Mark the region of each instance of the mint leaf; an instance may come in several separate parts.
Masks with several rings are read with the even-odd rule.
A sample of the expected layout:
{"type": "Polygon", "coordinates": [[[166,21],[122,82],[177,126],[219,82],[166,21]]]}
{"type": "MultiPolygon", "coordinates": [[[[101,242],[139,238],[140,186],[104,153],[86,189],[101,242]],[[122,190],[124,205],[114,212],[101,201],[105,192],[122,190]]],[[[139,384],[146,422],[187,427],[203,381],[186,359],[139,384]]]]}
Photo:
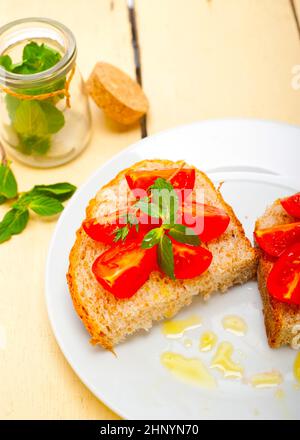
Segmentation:
{"type": "Polygon", "coordinates": [[[65,123],[65,119],[63,113],[59,110],[52,104],[48,102],[44,101],[46,102],[41,101],[40,104],[43,111],[47,120],[48,128],[48,132],[51,134],[57,133],[64,125],[65,123]]]}
{"type": "Polygon", "coordinates": [[[147,198],[147,200],[141,199],[135,204],[135,208],[138,209],[139,209],[144,213],[154,218],[160,218],[160,211],[158,205],[149,202],[147,198]]]}
{"type": "Polygon", "coordinates": [[[171,242],[170,238],[165,235],[163,235],[160,240],[158,244],[157,254],[158,264],[162,271],[172,279],[175,279],[174,268],[174,258],[172,246],[172,242],[171,242]]]}
{"type": "Polygon", "coordinates": [[[155,228],[151,230],[144,236],[141,246],[144,249],[148,249],[158,244],[161,238],[164,233],[164,230],[161,228],[155,228]]]}
{"type": "Polygon", "coordinates": [[[41,193],[55,198],[61,201],[64,201],[68,199],[73,195],[76,190],[76,186],[73,185],[69,183],[64,182],[62,183],[53,184],[47,185],[37,185],[32,189],[36,193],[41,193]]]}
{"type": "Polygon", "coordinates": [[[129,229],[129,225],[125,225],[125,226],[121,228],[117,228],[115,232],[114,242],[116,242],[120,240],[124,241],[127,237],[129,233],[130,227],[129,229]]]}
{"type": "Polygon", "coordinates": [[[13,124],[16,131],[21,134],[27,137],[32,136],[45,136],[48,132],[48,128],[47,119],[39,103],[35,101],[28,101],[24,100],[26,101],[22,101],[16,110],[14,119],[13,124]]]}
{"type": "Polygon", "coordinates": [[[25,154],[29,155],[33,153],[38,155],[42,155],[44,154],[49,150],[50,146],[50,137],[44,136],[45,137],[33,136],[19,135],[19,144],[16,148],[20,150],[23,154],[25,154]]]}
{"type": "Polygon", "coordinates": [[[13,198],[17,196],[17,183],[13,173],[12,172],[8,165],[0,164],[0,195],[5,197],[5,198],[9,199],[13,198]]]}
{"type": "Polygon", "coordinates": [[[166,189],[170,191],[173,191],[174,189],[171,183],[165,179],[163,178],[157,178],[154,183],[154,184],[150,186],[149,190],[155,189],[159,190],[166,189]]]}
{"type": "Polygon", "coordinates": [[[201,242],[199,238],[195,233],[194,230],[186,226],[179,224],[175,224],[168,232],[169,235],[173,237],[176,241],[194,246],[199,246],[201,242]]]}
{"type": "Polygon", "coordinates": [[[61,57],[60,53],[55,51],[51,48],[43,43],[39,45],[35,42],[31,42],[25,46],[23,50],[23,67],[29,70],[33,71],[33,73],[40,72],[48,69],[52,67],[60,61],[61,57]]]}
{"type": "Polygon", "coordinates": [[[10,71],[11,71],[12,65],[12,61],[10,57],[11,56],[6,55],[2,55],[1,57],[0,55],[0,66],[2,66],[5,70],[10,71]]]}
{"type": "Polygon", "coordinates": [[[15,115],[16,111],[20,103],[20,100],[17,98],[8,94],[6,94],[5,98],[7,110],[10,118],[13,122],[15,115]]]}
{"type": "Polygon", "coordinates": [[[63,207],[62,203],[58,200],[54,198],[42,195],[37,195],[32,197],[28,205],[29,208],[39,215],[44,216],[49,216],[54,215],[62,211],[63,207]]]}
{"type": "Polygon", "coordinates": [[[7,200],[7,198],[1,195],[0,196],[0,205],[6,202],[7,200]]]}
{"type": "Polygon", "coordinates": [[[29,218],[29,214],[28,210],[24,210],[24,211],[16,209],[12,209],[7,212],[3,219],[0,223],[0,243],[8,240],[12,236],[10,235],[15,235],[21,233],[25,228],[27,224],[29,218]]]}
{"type": "Polygon", "coordinates": [[[160,217],[162,218],[164,223],[173,224],[176,220],[176,216],[178,209],[178,197],[176,192],[170,182],[162,178],[158,178],[150,188],[151,192],[152,201],[159,206],[160,217]]]}

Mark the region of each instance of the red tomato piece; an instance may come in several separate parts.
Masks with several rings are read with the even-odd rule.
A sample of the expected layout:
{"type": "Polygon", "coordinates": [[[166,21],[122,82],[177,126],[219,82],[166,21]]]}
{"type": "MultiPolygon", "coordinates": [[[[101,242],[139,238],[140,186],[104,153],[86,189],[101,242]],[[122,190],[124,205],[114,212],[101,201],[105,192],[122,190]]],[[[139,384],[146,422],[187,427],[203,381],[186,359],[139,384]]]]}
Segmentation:
{"type": "Polygon", "coordinates": [[[174,175],[176,168],[171,169],[151,170],[144,170],[132,171],[126,174],[126,178],[128,185],[131,190],[135,190],[139,189],[147,191],[150,186],[154,183],[157,178],[163,178],[167,180],[174,174],[170,181],[175,189],[188,189],[193,190],[195,183],[195,169],[178,169],[178,172],[174,175]]]}
{"type": "Polygon", "coordinates": [[[173,252],[174,256],[174,274],[177,279],[188,279],[193,278],[200,275],[207,270],[210,265],[212,260],[212,256],[211,252],[203,247],[199,246],[191,246],[186,244],[180,243],[176,241],[170,237],[172,241],[173,252]]]}
{"type": "Polygon", "coordinates": [[[141,243],[139,239],[137,242],[133,241],[118,243],[111,247],[97,258],[93,264],[92,270],[98,282],[107,290],[112,293],[115,297],[120,299],[129,298],[134,295],[139,288],[147,281],[151,272],[156,266],[156,247],[146,250],[141,248],[141,243]]]}
{"type": "Polygon", "coordinates": [[[285,251],[275,263],[268,277],[267,286],[269,293],[280,301],[300,305],[300,243],[296,243],[285,251]]]}
{"type": "MultiPolygon", "coordinates": [[[[106,244],[114,244],[115,233],[116,229],[124,227],[126,223],[124,220],[124,216],[129,211],[123,210],[111,214],[110,216],[103,218],[103,222],[99,223],[95,218],[89,219],[84,221],[82,225],[85,232],[94,240],[106,244]]],[[[146,215],[139,210],[136,214],[139,226],[138,233],[136,230],[135,225],[131,226],[127,239],[136,239],[141,231],[145,233],[151,229],[151,218],[146,215]]]]}
{"type": "Polygon", "coordinates": [[[254,234],[256,241],[260,247],[264,251],[271,256],[278,257],[288,248],[293,244],[300,241],[300,222],[280,225],[270,228],[258,230],[255,231],[254,234]]]}
{"type": "Polygon", "coordinates": [[[182,207],[179,211],[177,222],[194,229],[195,233],[199,236],[200,240],[204,242],[208,242],[222,235],[226,230],[230,222],[230,218],[226,212],[216,207],[205,204],[194,202],[188,203],[184,203],[182,207]]]}
{"type": "Polygon", "coordinates": [[[288,197],[280,200],[281,204],[288,214],[292,216],[300,219],[300,192],[288,197]]]}

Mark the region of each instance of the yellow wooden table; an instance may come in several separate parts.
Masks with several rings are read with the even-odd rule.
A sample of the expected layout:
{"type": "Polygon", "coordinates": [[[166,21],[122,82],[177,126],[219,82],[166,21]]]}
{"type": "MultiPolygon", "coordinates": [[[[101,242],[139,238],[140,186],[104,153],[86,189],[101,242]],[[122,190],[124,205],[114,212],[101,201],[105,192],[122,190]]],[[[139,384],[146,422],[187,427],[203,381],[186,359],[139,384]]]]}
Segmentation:
{"type": "MultiPolygon", "coordinates": [[[[135,12],[140,50],[142,81],[151,106],[146,125],[148,134],[177,125],[207,118],[248,117],[278,120],[300,125],[300,90],[292,86],[292,72],[300,62],[300,44],[299,40],[300,0],[135,0],[135,12]]],[[[56,222],[32,219],[24,232],[0,247],[0,419],[33,418],[109,419],[118,417],[92,395],[72,371],[54,340],[47,317],[44,295],[44,271],[47,248],[56,222]]],[[[78,40],[78,65],[86,79],[97,59],[115,64],[134,77],[135,69],[131,27],[126,0],[0,0],[0,25],[17,18],[32,16],[43,16],[57,19],[71,28],[78,40]]],[[[66,181],[79,185],[98,167],[114,154],[141,137],[141,127],[137,125],[129,129],[120,129],[104,117],[101,111],[92,105],[94,131],[92,141],[84,153],[70,164],[50,170],[35,170],[15,162],[13,166],[21,190],[29,189],[33,184],[66,181]]]]}

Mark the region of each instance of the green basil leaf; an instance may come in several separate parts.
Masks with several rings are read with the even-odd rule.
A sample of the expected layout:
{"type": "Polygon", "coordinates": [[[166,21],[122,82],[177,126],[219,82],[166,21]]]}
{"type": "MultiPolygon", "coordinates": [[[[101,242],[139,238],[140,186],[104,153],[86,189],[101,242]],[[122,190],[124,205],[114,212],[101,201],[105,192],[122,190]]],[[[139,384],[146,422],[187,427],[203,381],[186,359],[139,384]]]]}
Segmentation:
{"type": "Polygon", "coordinates": [[[179,224],[175,224],[168,232],[168,234],[172,236],[176,241],[194,246],[198,246],[202,243],[201,242],[199,238],[194,231],[194,230],[186,226],[179,224]]]}
{"type": "Polygon", "coordinates": [[[15,235],[21,233],[25,228],[28,222],[29,214],[28,210],[11,209],[11,210],[7,212],[3,219],[0,223],[0,243],[1,243],[9,239],[11,235],[15,235]]]}
{"type": "Polygon", "coordinates": [[[64,126],[65,122],[64,114],[59,110],[52,104],[48,102],[43,102],[43,100],[40,104],[45,115],[47,120],[48,128],[48,132],[52,134],[56,133],[64,126]]]}
{"type": "Polygon", "coordinates": [[[41,193],[55,198],[61,201],[64,201],[68,199],[73,195],[77,188],[73,185],[69,183],[65,182],[60,183],[45,185],[37,185],[33,188],[33,192],[37,193],[41,193]]]}
{"type": "Polygon", "coordinates": [[[36,213],[39,215],[44,216],[49,216],[54,215],[62,211],[63,207],[62,203],[58,200],[54,198],[42,195],[35,195],[37,196],[33,196],[28,205],[30,209],[31,209],[36,213]]]}
{"type": "Polygon", "coordinates": [[[151,230],[144,236],[141,246],[144,249],[148,249],[158,244],[161,238],[164,233],[164,230],[161,228],[155,228],[151,230]]]}
{"type": "Polygon", "coordinates": [[[40,137],[47,135],[48,129],[47,119],[39,103],[35,101],[28,101],[24,100],[26,101],[21,101],[19,106],[17,107],[13,123],[15,130],[20,134],[27,137],[32,136],[36,136],[40,137]]]}
{"type": "Polygon", "coordinates": [[[13,173],[8,165],[0,164],[0,194],[6,198],[9,199],[16,197],[18,189],[17,188],[17,183],[13,173]]]}
{"type": "Polygon", "coordinates": [[[175,279],[174,268],[174,258],[172,246],[172,243],[170,239],[167,235],[163,235],[160,240],[158,245],[157,254],[158,260],[158,264],[162,271],[172,279],[175,279]]]}

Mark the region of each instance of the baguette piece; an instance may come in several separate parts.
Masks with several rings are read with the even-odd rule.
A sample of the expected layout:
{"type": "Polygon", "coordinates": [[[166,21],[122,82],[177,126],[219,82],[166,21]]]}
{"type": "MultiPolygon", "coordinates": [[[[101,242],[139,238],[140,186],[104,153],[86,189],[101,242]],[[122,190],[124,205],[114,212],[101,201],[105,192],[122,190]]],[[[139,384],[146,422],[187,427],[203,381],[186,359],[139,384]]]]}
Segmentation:
{"type": "MultiPolygon", "coordinates": [[[[283,345],[290,345],[295,349],[300,348],[299,344],[300,340],[300,308],[298,305],[285,303],[278,300],[269,294],[266,284],[268,276],[274,264],[271,258],[268,258],[262,251],[259,261],[257,277],[259,289],[262,297],[264,318],[267,336],[270,347],[277,348],[283,345]]],[[[280,200],[276,200],[272,205],[267,208],[265,212],[256,222],[255,229],[260,229],[269,228],[278,225],[290,223],[295,221],[294,217],[289,216],[281,205],[280,200]]]]}
{"type": "MultiPolygon", "coordinates": [[[[96,280],[91,270],[94,260],[106,249],[105,245],[93,241],[84,231],[82,227],[77,231],[76,240],[70,254],[70,264],[67,276],[70,291],[76,310],[90,334],[92,343],[101,345],[105,348],[110,350],[127,336],[140,329],[149,330],[153,322],[174,316],[181,308],[191,303],[193,296],[200,295],[206,300],[212,293],[218,291],[224,292],[234,284],[241,284],[255,277],[258,263],[258,254],[246,237],[242,226],[236,217],[231,207],[225,203],[220,193],[205,174],[196,169],[196,177],[195,188],[204,190],[204,202],[223,209],[230,215],[230,223],[225,233],[207,245],[213,256],[213,260],[208,270],[203,274],[195,278],[187,280],[172,280],[158,272],[152,272],[149,279],[131,298],[124,300],[117,299],[103,288],[96,280]]],[[[129,169],[121,172],[109,183],[98,192],[95,198],[91,200],[86,212],[87,218],[101,216],[112,212],[111,199],[107,194],[107,190],[112,190],[116,193],[122,186],[127,186],[125,175],[129,169]]],[[[177,168],[181,162],[173,162],[165,160],[145,160],[132,166],[130,170],[151,170],[169,168],[177,168]]]]}
{"type": "Polygon", "coordinates": [[[117,122],[124,125],[128,125],[132,124],[142,117],[148,111],[149,105],[148,100],[139,84],[118,68],[107,63],[102,62],[98,62],[95,66],[87,82],[87,89],[90,95],[98,106],[112,119],[117,122]]]}

